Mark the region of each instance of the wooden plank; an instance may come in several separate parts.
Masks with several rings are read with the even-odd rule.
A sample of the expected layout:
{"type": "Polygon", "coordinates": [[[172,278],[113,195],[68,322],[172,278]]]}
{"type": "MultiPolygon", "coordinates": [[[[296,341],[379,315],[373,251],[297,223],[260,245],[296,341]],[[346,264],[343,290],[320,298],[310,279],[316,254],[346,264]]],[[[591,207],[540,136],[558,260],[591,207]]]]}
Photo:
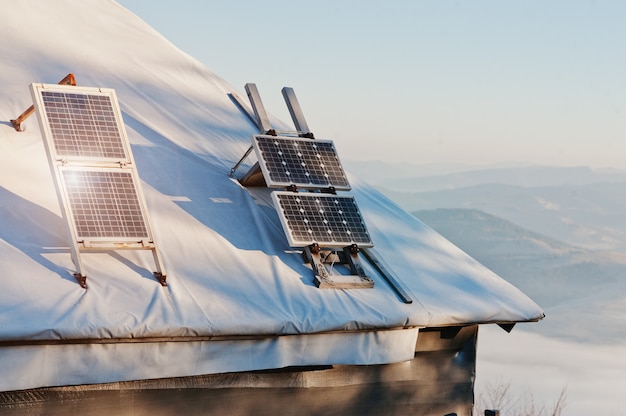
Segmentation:
{"type": "Polygon", "coordinates": [[[418,352],[412,361],[394,364],[361,366],[294,367],[274,370],[210,375],[94,385],[60,387],[11,392],[0,392],[0,413],[4,415],[23,415],[38,414],[57,415],[72,414],[91,415],[120,414],[251,415],[313,415],[328,414],[359,415],[366,414],[403,415],[412,414],[440,416],[453,413],[465,416],[471,416],[473,401],[473,386],[475,363],[475,339],[470,336],[460,350],[418,352]]]}
{"type": "Polygon", "coordinates": [[[83,416],[118,415],[188,415],[269,416],[356,415],[402,415],[441,416],[454,413],[459,416],[470,416],[472,407],[468,400],[469,385],[462,386],[455,384],[432,386],[418,386],[408,383],[390,389],[383,385],[376,384],[338,388],[303,389],[224,389],[140,390],[118,391],[96,391],[65,393],[53,397],[49,392],[37,400],[14,401],[11,405],[0,404],[3,416],[28,415],[60,415],[74,414],[83,416]]]}
{"type": "Polygon", "coordinates": [[[266,187],[266,182],[264,177],[260,166],[258,162],[255,163],[248,171],[239,181],[242,185],[248,187],[259,186],[266,187]]]}
{"type": "Polygon", "coordinates": [[[478,330],[478,324],[465,327],[437,328],[428,328],[420,329],[416,346],[416,352],[422,352],[445,351],[458,351],[462,349],[467,342],[476,342],[478,330]],[[447,332],[454,329],[458,330],[454,336],[448,336],[447,332]]]}

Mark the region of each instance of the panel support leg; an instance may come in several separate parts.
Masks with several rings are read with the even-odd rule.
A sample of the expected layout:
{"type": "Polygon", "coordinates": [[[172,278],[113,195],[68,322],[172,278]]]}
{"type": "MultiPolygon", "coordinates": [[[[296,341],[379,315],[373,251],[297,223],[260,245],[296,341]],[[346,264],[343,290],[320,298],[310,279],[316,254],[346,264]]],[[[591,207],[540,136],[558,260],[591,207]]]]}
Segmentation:
{"type": "Polygon", "coordinates": [[[265,109],[259,94],[256,84],[252,83],[245,84],[245,89],[257,120],[257,125],[261,128],[262,133],[267,134],[272,130],[270,121],[265,109]]]}
{"type": "Polygon", "coordinates": [[[367,277],[363,269],[361,261],[358,254],[360,250],[356,244],[346,247],[344,247],[343,251],[347,262],[350,268],[350,270],[353,275],[357,275],[363,278],[367,278],[367,277]]]}
{"type": "Polygon", "coordinates": [[[166,276],[164,269],[160,256],[156,247],[151,248],[157,271],[153,272],[154,277],[158,280],[162,287],[167,287],[166,276]]]}
{"type": "Polygon", "coordinates": [[[299,136],[307,138],[314,139],[314,135],[310,130],[304,116],[303,112],[297,99],[293,88],[288,87],[284,87],[281,91],[286,104],[297,132],[299,136]]]}
{"type": "Polygon", "coordinates": [[[79,284],[83,289],[87,289],[86,279],[86,275],[83,273],[84,269],[80,258],[80,254],[78,246],[76,242],[73,242],[70,248],[71,252],[71,257],[76,269],[75,273],[73,275],[79,284]]]}
{"type": "Polygon", "coordinates": [[[311,265],[314,277],[314,282],[318,288],[325,283],[330,282],[330,278],[329,274],[324,265],[321,256],[321,251],[319,245],[315,243],[311,245],[304,248],[304,253],[305,261],[311,265]]]}

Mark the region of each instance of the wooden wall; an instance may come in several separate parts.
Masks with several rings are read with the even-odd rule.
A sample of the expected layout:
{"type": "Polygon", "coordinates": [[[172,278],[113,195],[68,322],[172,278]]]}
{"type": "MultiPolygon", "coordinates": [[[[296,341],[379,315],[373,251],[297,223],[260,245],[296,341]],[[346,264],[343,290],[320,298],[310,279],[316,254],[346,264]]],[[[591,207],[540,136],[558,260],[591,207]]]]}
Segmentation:
{"type": "Polygon", "coordinates": [[[476,350],[477,325],[466,327],[437,328],[420,330],[414,359],[408,362],[385,365],[360,366],[296,367],[270,371],[235,373],[85,386],[75,386],[0,393],[0,415],[112,415],[154,416],[179,414],[190,415],[424,415],[442,416],[454,414],[468,416],[472,414],[476,350]]]}

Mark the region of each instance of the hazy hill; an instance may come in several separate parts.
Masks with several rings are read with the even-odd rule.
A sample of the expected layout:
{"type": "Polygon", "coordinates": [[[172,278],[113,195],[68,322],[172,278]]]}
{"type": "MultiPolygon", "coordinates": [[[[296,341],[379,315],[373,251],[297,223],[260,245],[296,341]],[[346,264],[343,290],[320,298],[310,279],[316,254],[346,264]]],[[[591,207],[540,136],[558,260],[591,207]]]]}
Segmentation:
{"type": "Polygon", "coordinates": [[[372,163],[362,165],[350,163],[349,168],[371,183],[377,184],[381,191],[479,261],[521,289],[540,304],[546,312],[547,319],[527,329],[547,336],[594,343],[612,342],[623,343],[626,337],[626,247],[626,173],[620,170],[594,170],[583,167],[572,168],[519,166],[476,169],[466,166],[419,166],[372,163]]]}
{"type": "Polygon", "coordinates": [[[626,316],[626,253],[588,250],[566,244],[552,238],[526,229],[501,218],[473,209],[437,209],[413,212],[416,216],[472,256],[521,289],[540,304],[546,311],[547,319],[529,330],[539,332],[549,336],[596,343],[623,340],[626,333],[623,323],[626,316]]]}
{"type": "Polygon", "coordinates": [[[508,337],[488,327],[481,334],[478,363],[478,390],[496,379],[505,380],[534,391],[547,403],[567,384],[570,393],[566,414],[625,414],[620,391],[626,372],[626,361],[622,358],[626,349],[626,223],[624,215],[626,208],[625,182],[621,171],[595,171],[588,169],[493,169],[488,172],[441,172],[416,179],[416,169],[406,182],[393,179],[393,168],[389,166],[388,178],[375,177],[364,171],[361,177],[377,184],[386,183],[389,187],[382,191],[472,256],[521,289],[544,308],[547,318],[534,325],[518,325],[508,337]]]}
{"type": "Polygon", "coordinates": [[[528,229],[574,245],[594,249],[626,250],[626,182],[598,183],[587,185],[573,185],[534,187],[525,187],[492,183],[457,189],[408,193],[381,189],[381,191],[409,211],[426,210],[441,208],[456,208],[477,209],[508,220],[518,225],[528,229]]]}
{"type": "Polygon", "coordinates": [[[443,234],[453,237],[452,241],[458,246],[466,247],[468,252],[473,251],[494,256],[518,257],[533,256],[546,256],[551,257],[581,251],[581,249],[524,228],[498,217],[476,209],[438,209],[418,211],[413,213],[418,218],[443,234]]]}
{"type": "Polygon", "coordinates": [[[614,169],[595,170],[585,166],[571,167],[512,165],[480,168],[470,165],[449,164],[445,165],[413,165],[405,163],[396,164],[378,161],[361,162],[357,161],[347,161],[346,165],[351,171],[361,176],[366,177],[371,184],[394,191],[407,192],[421,192],[456,189],[491,183],[524,187],[550,187],[568,185],[586,185],[598,183],[605,183],[626,182],[626,171],[614,169]]]}
{"type": "Polygon", "coordinates": [[[404,208],[410,211],[449,208],[477,209],[508,220],[525,228],[574,245],[596,250],[626,250],[626,171],[614,169],[596,170],[586,167],[513,166],[477,169],[469,166],[451,165],[447,166],[395,164],[379,162],[348,162],[347,166],[355,173],[372,184],[404,208]]]}

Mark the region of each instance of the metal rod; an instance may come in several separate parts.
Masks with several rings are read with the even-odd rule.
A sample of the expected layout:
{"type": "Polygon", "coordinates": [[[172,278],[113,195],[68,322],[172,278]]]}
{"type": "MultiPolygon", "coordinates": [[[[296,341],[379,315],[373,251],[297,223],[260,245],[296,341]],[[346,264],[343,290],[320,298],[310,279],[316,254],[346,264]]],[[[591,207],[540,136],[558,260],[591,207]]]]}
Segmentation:
{"type": "Polygon", "coordinates": [[[390,286],[402,300],[405,304],[411,304],[413,301],[407,292],[403,288],[400,284],[384,266],[380,260],[376,257],[372,250],[363,248],[361,251],[365,257],[372,265],[382,276],[386,280],[390,286]]]}
{"type": "MultiPolygon", "coordinates": [[[[15,119],[11,120],[10,121],[15,130],[19,132],[23,131],[21,128],[21,123],[29,117],[31,116],[34,111],[34,105],[32,105],[15,119]]],[[[57,83],[60,85],[69,85],[76,86],[75,76],[71,73],[66,76],[60,81],[57,83]]]]}
{"type": "Polygon", "coordinates": [[[233,93],[228,93],[229,98],[233,101],[236,106],[240,109],[254,126],[260,131],[261,131],[261,129],[258,124],[256,118],[252,115],[247,107],[242,100],[237,94],[233,93]]]}
{"type": "Polygon", "coordinates": [[[246,159],[253,149],[253,146],[250,146],[243,156],[230,171],[229,176],[231,177],[233,176],[235,172],[243,162],[246,159]]]}

